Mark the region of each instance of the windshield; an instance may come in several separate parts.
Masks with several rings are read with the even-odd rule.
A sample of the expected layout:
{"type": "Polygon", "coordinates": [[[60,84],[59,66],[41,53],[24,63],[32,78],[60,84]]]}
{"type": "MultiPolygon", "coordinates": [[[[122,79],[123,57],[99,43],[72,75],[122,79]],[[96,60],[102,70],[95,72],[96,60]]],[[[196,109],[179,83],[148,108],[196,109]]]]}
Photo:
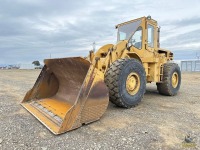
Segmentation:
{"type": "Polygon", "coordinates": [[[128,40],[131,36],[137,29],[141,23],[141,20],[137,20],[139,21],[132,22],[128,24],[123,25],[118,28],[118,36],[117,41],[128,40]]]}

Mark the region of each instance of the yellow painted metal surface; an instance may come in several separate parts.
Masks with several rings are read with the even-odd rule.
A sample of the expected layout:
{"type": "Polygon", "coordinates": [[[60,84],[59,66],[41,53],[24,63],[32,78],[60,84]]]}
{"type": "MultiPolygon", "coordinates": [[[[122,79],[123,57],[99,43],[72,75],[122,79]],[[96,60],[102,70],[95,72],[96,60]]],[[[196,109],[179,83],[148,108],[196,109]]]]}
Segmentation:
{"type": "Polygon", "coordinates": [[[36,102],[38,103],[49,110],[50,111],[56,115],[62,118],[63,120],[65,116],[67,111],[72,107],[72,105],[64,101],[58,100],[59,99],[45,98],[47,99],[43,99],[36,102]]]}
{"type": "Polygon", "coordinates": [[[43,124],[51,131],[55,134],[57,134],[60,128],[59,126],[43,114],[37,109],[29,104],[30,103],[24,103],[21,105],[25,108],[34,116],[43,124]]]}
{"type": "Polygon", "coordinates": [[[65,132],[79,127],[85,124],[98,120],[104,113],[108,105],[109,99],[108,90],[104,82],[104,74],[92,65],[86,60],[80,57],[75,57],[73,58],[53,59],[45,60],[45,66],[41,72],[34,86],[26,95],[22,102],[22,106],[24,107],[46,126],[50,130],[55,134],[60,134],[65,132]]]}
{"type": "MultiPolygon", "coordinates": [[[[108,90],[104,82],[104,75],[112,63],[118,59],[125,58],[134,58],[142,63],[146,73],[147,82],[161,82],[163,73],[163,64],[170,60],[173,60],[173,53],[167,50],[161,49],[159,46],[159,42],[158,33],[159,29],[155,20],[145,17],[136,19],[116,25],[116,29],[124,25],[140,20],[139,26],[142,31],[142,37],[140,37],[142,41],[141,48],[140,50],[133,45],[131,45],[129,40],[118,41],[116,45],[110,44],[104,45],[95,53],[91,50],[87,58],[76,57],[56,59],[46,59],[44,62],[45,65],[32,89],[28,91],[23,100],[22,105],[49,129],[56,134],[60,134],[79,127],[84,124],[98,120],[104,113],[108,105],[109,99],[108,90]],[[149,47],[148,42],[148,37],[147,26],[152,25],[154,30],[153,31],[154,36],[153,43],[154,47],[149,47]]],[[[140,86],[139,78],[137,74],[131,74],[126,81],[126,89],[130,95],[134,95],[138,90],[140,86]]],[[[178,76],[173,74],[172,82],[174,87],[177,86],[178,76]]]]}
{"type": "Polygon", "coordinates": [[[171,80],[173,88],[176,88],[178,84],[179,80],[179,77],[177,72],[174,72],[172,75],[172,82],[171,80]]]}
{"type": "Polygon", "coordinates": [[[140,86],[140,78],[138,74],[133,72],[129,74],[126,81],[126,88],[127,92],[131,95],[135,95],[139,90],[140,86]]]}
{"type": "Polygon", "coordinates": [[[134,58],[140,61],[143,65],[144,66],[147,78],[146,77],[147,82],[161,82],[162,77],[163,73],[161,67],[162,69],[162,65],[168,61],[173,60],[173,53],[168,50],[163,49],[159,47],[160,44],[158,43],[159,39],[158,34],[159,28],[157,22],[151,18],[143,17],[119,24],[115,27],[117,28],[121,27],[121,26],[135,22],[139,20],[142,22],[139,26],[142,30],[142,35],[141,37],[142,41],[142,45],[141,49],[139,49],[133,46],[129,46],[129,41],[127,40],[120,41],[115,45],[107,44],[110,46],[104,46],[97,51],[93,56],[92,58],[86,58],[91,61],[90,62],[94,63],[97,57],[99,60],[96,66],[96,68],[104,73],[105,73],[107,69],[112,63],[118,59],[123,58],[134,58]],[[153,39],[153,47],[148,46],[148,33],[147,29],[148,25],[152,26],[154,30],[153,31],[154,38],[153,39]]]}

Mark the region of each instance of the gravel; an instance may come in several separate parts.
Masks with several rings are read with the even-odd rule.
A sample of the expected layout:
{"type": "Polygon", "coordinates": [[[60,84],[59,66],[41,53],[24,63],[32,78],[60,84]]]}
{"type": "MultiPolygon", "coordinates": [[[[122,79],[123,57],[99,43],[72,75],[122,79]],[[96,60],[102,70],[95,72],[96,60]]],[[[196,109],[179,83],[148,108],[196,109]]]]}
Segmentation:
{"type": "Polygon", "coordinates": [[[112,104],[110,104],[106,112],[100,120],[77,129],[58,136],[55,136],[34,117],[27,112],[20,104],[25,94],[33,85],[40,71],[41,70],[0,70],[0,150],[8,150],[13,149],[22,150],[26,149],[31,150],[44,150],[57,149],[55,150],[68,149],[72,150],[75,149],[101,150],[108,149],[154,149],[200,149],[200,83],[200,73],[182,73],[182,83],[180,91],[177,96],[170,97],[159,95],[154,84],[148,84],[146,93],[141,103],[137,107],[129,109],[124,109],[116,107],[112,104]],[[186,135],[190,135],[192,139],[192,143],[184,143],[186,135]]]}

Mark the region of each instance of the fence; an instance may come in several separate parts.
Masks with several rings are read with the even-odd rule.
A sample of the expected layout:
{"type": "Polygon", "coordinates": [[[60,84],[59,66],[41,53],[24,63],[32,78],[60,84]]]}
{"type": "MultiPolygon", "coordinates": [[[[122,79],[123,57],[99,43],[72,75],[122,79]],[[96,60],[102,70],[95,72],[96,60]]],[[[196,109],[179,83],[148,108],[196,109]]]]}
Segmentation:
{"type": "Polygon", "coordinates": [[[0,65],[0,69],[40,69],[44,66],[41,65],[39,66],[35,66],[34,64],[13,64],[11,65],[0,65]]]}
{"type": "MultiPolygon", "coordinates": [[[[180,67],[182,72],[183,71],[200,71],[200,60],[185,60],[181,61],[175,60],[174,62],[178,64],[180,67]]],[[[35,69],[40,68],[41,70],[42,66],[42,65],[37,67],[32,64],[17,64],[13,65],[0,65],[0,69],[35,69]]]]}
{"type": "Polygon", "coordinates": [[[181,71],[200,71],[200,60],[184,60],[186,61],[181,61],[181,71]]]}

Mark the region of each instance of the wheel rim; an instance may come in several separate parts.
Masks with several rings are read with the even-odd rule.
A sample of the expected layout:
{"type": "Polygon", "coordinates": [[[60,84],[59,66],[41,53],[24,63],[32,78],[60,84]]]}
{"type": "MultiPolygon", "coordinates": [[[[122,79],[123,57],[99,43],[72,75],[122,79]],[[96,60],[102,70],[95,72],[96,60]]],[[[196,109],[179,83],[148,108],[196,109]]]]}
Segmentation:
{"type": "Polygon", "coordinates": [[[131,95],[135,95],[139,90],[140,86],[140,78],[138,74],[137,73],[133,73],[133,72],[129,74],[126,81],[126,88],[127,92],[131,95]]]}
{"type": "Polygon", "coordinates": [[[172,75],[172,84],[173,88],[176,88],[178,84],[179,80],[178,82],[179,78],[177,71],[176,73],[175,71],[172,75]]]}

